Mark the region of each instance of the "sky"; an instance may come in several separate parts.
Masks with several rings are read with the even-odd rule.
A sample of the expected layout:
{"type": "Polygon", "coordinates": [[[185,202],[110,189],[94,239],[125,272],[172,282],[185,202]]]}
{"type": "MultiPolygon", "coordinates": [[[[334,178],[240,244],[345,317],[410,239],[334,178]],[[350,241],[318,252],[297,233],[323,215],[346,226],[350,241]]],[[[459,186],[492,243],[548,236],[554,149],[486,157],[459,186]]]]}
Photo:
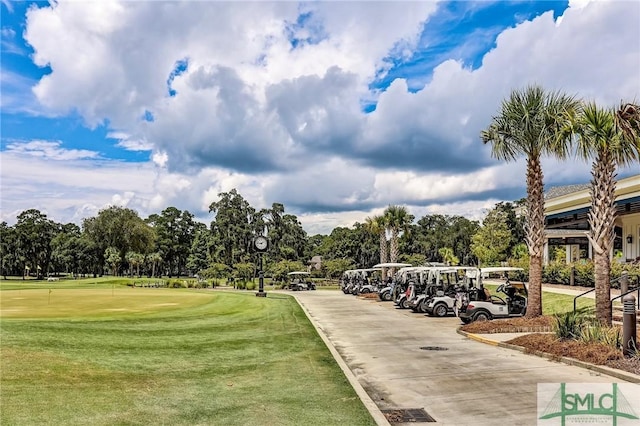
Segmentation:
{"type": "MultiPolygon", "coordinates": [[[[404,205],[417,219],[427,214],[459,215],[480,220],[497,202],[516,200],[526,196],[524,159],[509,163],[494,160],[479,136],[511,91],[535,84],[612,107],[623,101],[640,101],[640,1],[365,1],[259,2],[182,1],[76,1],[40,2],[1,0],[0,219],[12,224],[19,212],[36,207],[57,222],[80,222],[112,204],[135,209],[143,218],[171,206],[188,211],[207,224],[213,218],[207,208],[220,194],[235,189],[253,206],[260,209],[278,201],[299,218],[308,234],[328,234],[336,226],[351,226],[381,212],[389,205],[404,205]]],[[[564,161],[544,159],[545,186],[585,183],[590,179],[590,163],[575,159],[564,161]]],[[[639,164],[618,171],[620,177],[640,173],[639,164]]]]}

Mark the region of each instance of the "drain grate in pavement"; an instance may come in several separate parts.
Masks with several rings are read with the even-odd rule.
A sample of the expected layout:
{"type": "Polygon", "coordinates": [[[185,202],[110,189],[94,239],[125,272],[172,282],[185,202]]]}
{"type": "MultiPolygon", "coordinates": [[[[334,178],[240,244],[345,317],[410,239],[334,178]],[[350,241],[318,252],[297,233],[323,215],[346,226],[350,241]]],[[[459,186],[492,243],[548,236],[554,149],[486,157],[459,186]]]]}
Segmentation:
{"type": "Polygon", "coordinates": [[[419,348],[422,350],[441,351],[445,351],[449,349],[445,347],[435,346],[423,346],[419,348]]]}
{"type": "Polygon", "coordinates": [[[390,423],[429,422],[437,422],[423,409],[388,409],[386,410],[381,410],[389,422],[390,423]]]}

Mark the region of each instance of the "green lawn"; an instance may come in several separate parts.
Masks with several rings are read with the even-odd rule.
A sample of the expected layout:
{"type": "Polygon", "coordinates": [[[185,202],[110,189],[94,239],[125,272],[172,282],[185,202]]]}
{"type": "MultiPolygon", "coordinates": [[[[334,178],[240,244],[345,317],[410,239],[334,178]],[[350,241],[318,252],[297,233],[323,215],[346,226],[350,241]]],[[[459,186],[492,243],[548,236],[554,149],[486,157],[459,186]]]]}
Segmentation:
{"type": "Polygon", "coordinates": [[[289,296],[272,294],[265,298],[255,298],[254,292],[240,293],[221,291],[132,288],[106,281],[84,285],[92,288],[60,288],[72,285],[65,282],[54,283],[2,284],[0,330],[2,346],[0,354],[0,425],[48,425],[144,425],[155,424],[178,425],[371,425],[375,424],[297,303],[289,296]]]}
{"type": "MultiPolygon", "coordinates": [[[[574,296],[546,291],[542,292],[543,315],[552,315],[572,311],[573,309],[573,304],[574,296]]],[[[582,297],[577,300],[577,308],[593,308],[595,305],[595,300],[587,297],[582,297]]],[[[499,296],[503,298],[506,296],[502,293],[496,292],[498,285],[490,284],[485,284],[491,293],[499,296]]]]}

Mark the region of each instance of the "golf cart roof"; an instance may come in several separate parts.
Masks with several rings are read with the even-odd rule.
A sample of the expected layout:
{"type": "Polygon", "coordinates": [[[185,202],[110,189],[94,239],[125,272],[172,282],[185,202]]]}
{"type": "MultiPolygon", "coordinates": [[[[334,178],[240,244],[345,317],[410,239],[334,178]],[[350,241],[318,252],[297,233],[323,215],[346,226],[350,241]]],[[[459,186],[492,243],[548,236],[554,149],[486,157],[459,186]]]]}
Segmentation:
{"type": "Polygon", "coordinates": [[[371,268],[398,268],[409,267],[413,266],[411,264],[403,263],[380,263],[375,265],[371,268]]]}
{"type": "Polygon", "coordinates": [[[292,272],[290,272],[286,275],[310,275],[310,273],[305,271],[296,271],[292,272]]]}

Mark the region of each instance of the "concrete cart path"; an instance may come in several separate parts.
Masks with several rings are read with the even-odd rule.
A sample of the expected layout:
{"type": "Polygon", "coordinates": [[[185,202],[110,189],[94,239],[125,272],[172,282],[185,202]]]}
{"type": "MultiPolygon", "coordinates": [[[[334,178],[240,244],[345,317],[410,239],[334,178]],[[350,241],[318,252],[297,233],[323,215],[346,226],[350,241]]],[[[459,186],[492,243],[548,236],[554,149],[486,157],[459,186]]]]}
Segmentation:
{"type": "Polygon", "coordinates": [[[326,336],[372,399],[380,409],[423,408],[438,424],[457,425],[531,425],[537,423],[537,383],[568,383],[623,382],[618,379],[581,368],[558,363],[523,353],[477,342],[455,333],[460,323],[456,317],[432,318],[395,308],[392,303],[361,299],[335,291],[317,291],[288,293],[294,295],[315,324],[326,336]]]}

